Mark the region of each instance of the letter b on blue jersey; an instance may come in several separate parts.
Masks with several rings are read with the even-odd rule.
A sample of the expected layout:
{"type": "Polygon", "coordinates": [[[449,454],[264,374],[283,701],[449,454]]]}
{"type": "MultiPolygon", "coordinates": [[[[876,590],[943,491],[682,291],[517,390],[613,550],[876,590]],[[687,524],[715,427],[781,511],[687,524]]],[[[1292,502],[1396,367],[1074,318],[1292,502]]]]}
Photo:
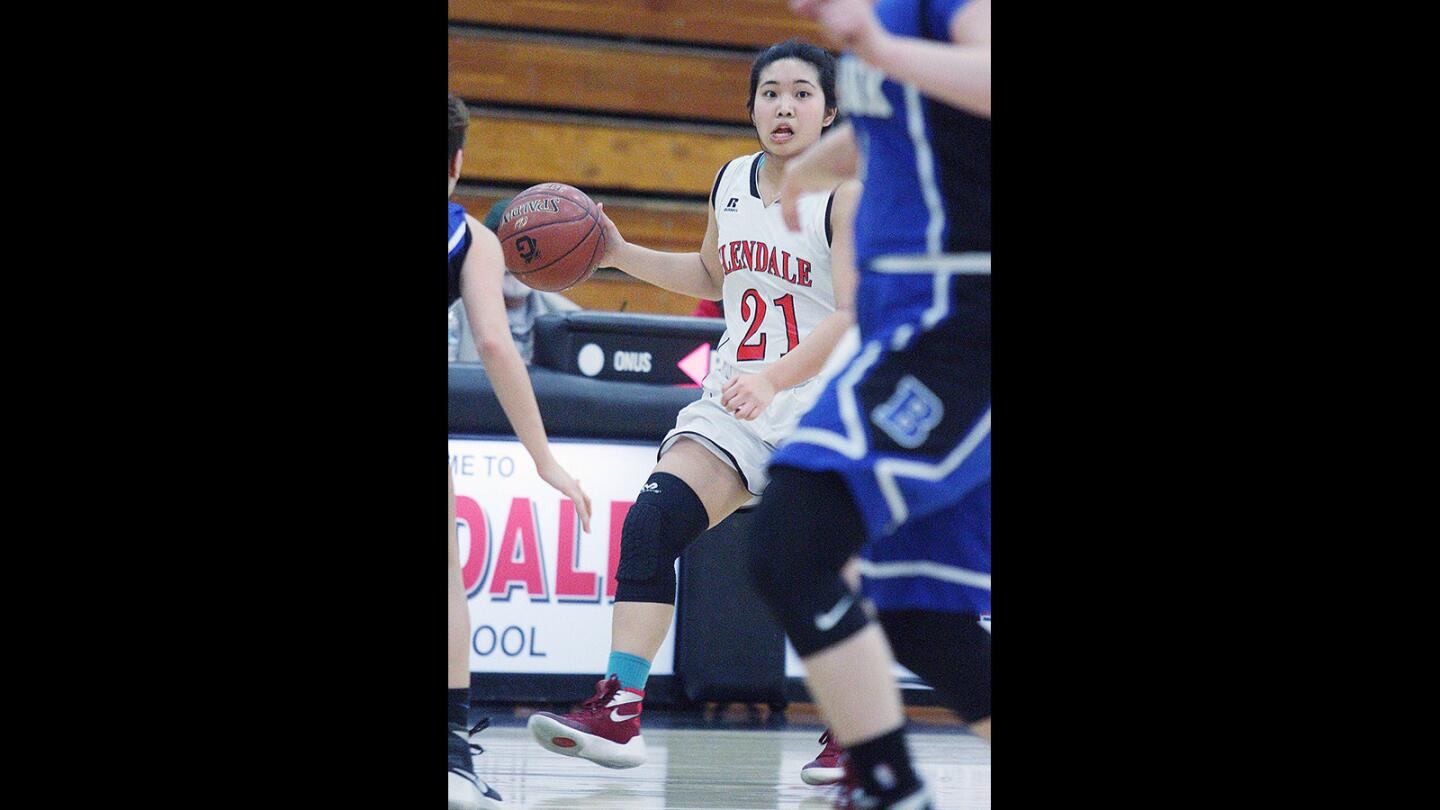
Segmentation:
{"type": "Polygon", "coordinates": [[[891,397],[871,412],[872,421],[902,447],[913,449],[924,443],[933,429],[941,422],[944,412],[943,403],[929,388],[912,376],[907,375],[900,379],[891,397]]]}

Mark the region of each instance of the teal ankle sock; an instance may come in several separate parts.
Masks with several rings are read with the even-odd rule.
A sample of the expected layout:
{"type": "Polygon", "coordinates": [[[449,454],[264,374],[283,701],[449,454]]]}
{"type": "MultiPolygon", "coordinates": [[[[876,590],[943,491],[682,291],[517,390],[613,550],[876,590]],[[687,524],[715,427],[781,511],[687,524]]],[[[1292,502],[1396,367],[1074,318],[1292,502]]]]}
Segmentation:
{"type": "Polygon", "coordinates": [[[651,666],[650,662],[638,656],[619,652],[612,652],[609,657],[606,673],[607,677],[612,674],[617,676],[623,688],[643,691],[646,683],[651,666]]]}

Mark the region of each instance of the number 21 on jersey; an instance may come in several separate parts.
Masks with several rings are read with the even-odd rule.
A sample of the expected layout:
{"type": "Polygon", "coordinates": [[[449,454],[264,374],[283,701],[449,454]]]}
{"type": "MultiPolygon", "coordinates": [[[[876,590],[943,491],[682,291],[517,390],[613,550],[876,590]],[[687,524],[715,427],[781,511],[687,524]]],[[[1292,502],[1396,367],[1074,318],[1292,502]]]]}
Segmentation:
{"type": "MultiPolygon", "coordinates": [[[[748,289],[742,294],[740,313],[742,320],[749,322],[749,328],[736,351],[736,361],[766,360],[767,336],[762,332],[754,343],[750,342],[766,317],[767,306],[757,289],[748,289]]],[[[786,327],[787,347],[778,357],[782,357],[797,346],[799,340],[793,294],[788,293],[770,302],[782,310],[786,327]]]]}

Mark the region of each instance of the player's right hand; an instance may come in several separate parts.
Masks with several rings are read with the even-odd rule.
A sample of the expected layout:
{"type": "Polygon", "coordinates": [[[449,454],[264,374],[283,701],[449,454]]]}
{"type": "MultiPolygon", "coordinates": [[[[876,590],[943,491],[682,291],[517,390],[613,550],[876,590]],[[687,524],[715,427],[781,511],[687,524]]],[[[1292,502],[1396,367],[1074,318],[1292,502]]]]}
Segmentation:
{"type": "Polygon", "coordinates": [[[537,465],[537,471],[543,480],[572,501],[580,518],[583,531],[588,533],[590,529],[591,501],[589,497],[580,486],[579,481],[570,476],[567,471],[552,459],[541,465],[537,465]]]}
{"type": "Polygon", "coordinates": [[[606,249],[597,264],[598,267],[617,267],[616,261],[620,251],[627,244],[614,224],[603,210],[603,203],[597,203],[596,208],[600,215],[602,226],[604,230],[606,249]]]}
{"type": "Polygon", "coordinates": [[[738,419],[747,421],[757,418],[772,401],[776,393],[775,385],[762,373],[757,374],[740,374],[730,379],[724,384],[721,405],[738,419]]]}

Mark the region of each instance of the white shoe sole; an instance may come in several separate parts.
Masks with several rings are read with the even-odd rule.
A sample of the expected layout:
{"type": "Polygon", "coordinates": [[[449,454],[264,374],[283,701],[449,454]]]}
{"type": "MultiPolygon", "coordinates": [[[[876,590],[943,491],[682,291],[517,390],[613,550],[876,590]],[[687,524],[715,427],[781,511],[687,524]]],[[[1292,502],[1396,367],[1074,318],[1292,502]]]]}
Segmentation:
{"type": "Polygon", "coordinates": [[[813,786],[821,786],[833,784],[842,780],[844,775],[844,769],[839,767],[833,768],[815,767],[802,769],[801,774],[802,781],[813,786]]]}
{"type": "Polygon", "coordinates": [[[619,769],[637,767],[646,761],[646,750],[642,735],[637,735],[624,745],[594,735],[579,731],[547,717],[538,714],[530,716],[527,726],[538,743],[546,749],[558,754],[585,759],[608,768],[619,769]]]}

